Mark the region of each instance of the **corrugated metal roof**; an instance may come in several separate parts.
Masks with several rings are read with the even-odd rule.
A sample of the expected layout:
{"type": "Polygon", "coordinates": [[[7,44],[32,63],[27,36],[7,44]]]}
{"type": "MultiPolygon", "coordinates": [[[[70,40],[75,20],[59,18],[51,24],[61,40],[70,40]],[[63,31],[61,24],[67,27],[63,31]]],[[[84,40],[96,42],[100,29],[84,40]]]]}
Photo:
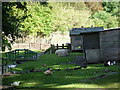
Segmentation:
{"type": "Polygon", "coordinates": [[[72,28],[70,32],[70,35],[78,35],[82,33],[97,32],[102,31],[104,31],[104,28],[102,27],[91,27],[89,28],[72,28]]]}

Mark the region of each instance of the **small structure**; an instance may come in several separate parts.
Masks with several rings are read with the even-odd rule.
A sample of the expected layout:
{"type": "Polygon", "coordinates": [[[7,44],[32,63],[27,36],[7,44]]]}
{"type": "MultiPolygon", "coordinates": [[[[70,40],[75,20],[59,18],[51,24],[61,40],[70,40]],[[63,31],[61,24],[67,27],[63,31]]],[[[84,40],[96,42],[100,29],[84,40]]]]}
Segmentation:
{"type": "Polygon", "coordinates": [[[113,61],[119,61],[120,59],[120,28],[114,28],[116,29],[101,30],[97,31],[99,30],[96,31],[82,32],[80,34],[82,38],[82,45],[84,50],[86,61],[89,63],[98,63],[108,61],[108,60],[113,61]]]}
{"type": "MultiPolygon", "coordinates": [[[[73,28],[70,30],[71,44],[71,50],[74,51],[82,51],[83,50],[83,46],[82,48],[83,45],[82,46],[83,43],[82,39],[83,41],[81,33],[94,32],[103,31],[104,30],[103,27],[93,27],[91,28],[73,28]]],[[[97,36],[96,35],[96,37],[97,37],[97,36]]],[[[90,44],[90,43],[89,42],[89,44],[90,44]]]]}
{"type": "Polygon", "coordinates": [[[21,61],[32,60],[37,60],[37,54],[39,53],[35,52],[34,52],[28,49],[18,49],[5,53],[6,55],[6,59],[9,60],[21,61]]]}

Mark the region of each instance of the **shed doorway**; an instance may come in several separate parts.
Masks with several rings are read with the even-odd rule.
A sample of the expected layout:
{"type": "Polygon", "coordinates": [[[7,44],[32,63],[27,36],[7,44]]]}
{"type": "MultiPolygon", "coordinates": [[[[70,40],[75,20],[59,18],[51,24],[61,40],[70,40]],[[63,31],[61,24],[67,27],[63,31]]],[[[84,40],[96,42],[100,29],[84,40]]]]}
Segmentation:
{"type": "Polygon", "coordinates": [[[100,51],[99,53],[100,49],[99,33],[97,32],[93,32],[95,33],[87,33],[83,34],[83,44],[85,56],[87,62],[90,63],[99,63],[100,57],[100,53],[99,55],[100,51]]]}

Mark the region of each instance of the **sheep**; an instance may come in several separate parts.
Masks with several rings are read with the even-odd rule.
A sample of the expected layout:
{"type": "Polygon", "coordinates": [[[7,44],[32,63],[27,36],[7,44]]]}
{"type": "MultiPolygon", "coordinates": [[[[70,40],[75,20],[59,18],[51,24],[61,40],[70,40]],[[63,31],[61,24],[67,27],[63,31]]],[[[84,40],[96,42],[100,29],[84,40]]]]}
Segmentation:
{"type": "Polygon", "coordinates": [[[13,87],[19,86],[20,82],[20,81],[16,82],[11,83],[11,86],[15,86],[13,87]]]}
{"type": "Polygon", "coordinates": [[[58,49],[60,50],[56,50],[55,53],[56,54],[61,57],[69,55],[68,54],[68,50],[66,49],[58,49]]]}

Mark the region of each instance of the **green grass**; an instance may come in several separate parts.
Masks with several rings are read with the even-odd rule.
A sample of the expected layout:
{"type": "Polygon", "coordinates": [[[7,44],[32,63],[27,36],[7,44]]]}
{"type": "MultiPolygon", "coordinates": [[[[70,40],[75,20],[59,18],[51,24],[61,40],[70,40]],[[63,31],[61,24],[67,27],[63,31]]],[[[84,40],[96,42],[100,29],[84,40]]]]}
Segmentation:
{"type": "Polygon", "coordinates": [[[78,67],[74,64],[59,64],[62,62],[68,62],[74,59],[74,57],[72,56],[78,55],[82,55],[84,54],[76,53],[71,53],[70,56],[66,57],[58,57],[57,55],[53,54],[48,54],[41,56],[39,60],[35,61],[31,61],[27,62],[24,63],[19,65],[14,69],[12,70],[23,70],[21,71],[29,70],[33,68],[40,70],[42,70],[42,72],[33,72],[22,74],[20,74],[3,78],[3,85],[10,85],[11,82],[17,81],[21,81],[21,83],[19,87],[17,88],[118,88],[118,84],[120,83],[118,79],[118,75],[117,73],[115,74],[109,75],[103,78],[97,79],[93,79],[95,80],[89,79],[91,78],[99,76],[104,74],[108,74],[111,72],[105,72],[105,69],[111,70],[112,71],[119,72],[118,67],[117,65],[109,66],[110,67],[105,67],[101,64],[92,64],[88,65],[88,68],[84,68],[79,70],[75,70],[67,71],[64,69],[69,68],[73,68],[78,67]],[[51,75],[46,75],[43,73],[46,68],[48,68],[49,67],[53,69],[53,74],[51,75]],[[46,64],[48,66],[46,67],[42,67],[42,64],[46,64]],[[63,70],[60,71],[54,71],[59,68],[63,70]]]}

